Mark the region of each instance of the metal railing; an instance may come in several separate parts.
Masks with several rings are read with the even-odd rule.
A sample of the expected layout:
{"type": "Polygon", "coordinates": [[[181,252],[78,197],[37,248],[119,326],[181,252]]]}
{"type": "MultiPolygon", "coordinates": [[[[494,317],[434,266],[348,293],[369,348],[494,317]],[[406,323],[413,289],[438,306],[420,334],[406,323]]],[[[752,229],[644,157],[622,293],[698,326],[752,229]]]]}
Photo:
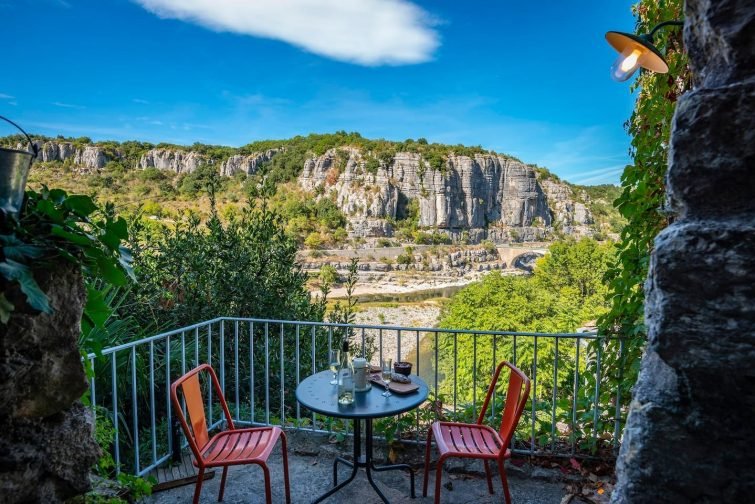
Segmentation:
{"type": "MultiPolygon", "coordinates": [[[[169,396],[170,382],[202,362],[214,366],[235,423],[243,425],[277,425],[323,432],[347,427],[306,410],[297,403],[294,394],[296,385],[309,374],[328,368],[328,350],[347,337],[360,353],[377,362],[385,355],[413,362],[413,372],[425,379],[430,389],[430,400],[410,415],[410,422],[403,422],[399,439],[416,443],[424,441],[424,430],[437,417],[474,421],[489,382],[488,378],[497,361],[507,359],[524,370],[532,380],[531,396],[511,450],[522,455],[583,456],[616,451],[626,411],[628,390],[621,390],[621,369],[602,369],[607,352],[615,363],[623,360],[623,343],[590,333],[527,333],[365,325],[221,317],[102,350],[101,355],[87,355],[94,372],[90,378],[90,400],[95,412],[107,411],[115,427],[113,454],[117,468],[143,476],[173,456],[175,443],[186,444],[175,432],[174,417],[169,396]]],[[[211,389],[207,392],[206,415],[213,428],[223,423],[222,414],[211,389]]],[[[489,411],[491,425],[500,420],[503,400],[498,393],[489,411]]],[[[389,422],[383,428],[395,428],[389,422]]]]}

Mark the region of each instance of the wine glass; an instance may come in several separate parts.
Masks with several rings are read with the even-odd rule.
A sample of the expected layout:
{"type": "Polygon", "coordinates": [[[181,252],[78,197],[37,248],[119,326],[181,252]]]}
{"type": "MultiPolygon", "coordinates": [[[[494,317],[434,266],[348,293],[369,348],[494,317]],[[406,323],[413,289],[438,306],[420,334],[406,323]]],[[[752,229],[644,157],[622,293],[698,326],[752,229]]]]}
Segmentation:
{"type": "Polygon", "coordinates": [[[381,359],[381,372],[382,380],[385,385],[386,390],[381,396],[388,397],[392,395],[390,391],[389,387],[392,377],[392,359],[388,358],[389,359],[381,359]]]}
{"type": "Polygon", "coordinates": [[[329,382],[332,386],[337,384],[337,377],[338,367],[340,364],[340,350],[329,350],[329,367],[333,375],[333,379],[329,382]]]}

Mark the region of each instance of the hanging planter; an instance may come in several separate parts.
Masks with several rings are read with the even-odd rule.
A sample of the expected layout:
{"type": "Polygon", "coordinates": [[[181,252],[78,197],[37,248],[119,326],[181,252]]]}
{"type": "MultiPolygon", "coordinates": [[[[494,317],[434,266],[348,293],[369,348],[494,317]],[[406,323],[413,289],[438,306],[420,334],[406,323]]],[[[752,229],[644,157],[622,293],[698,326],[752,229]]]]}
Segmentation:
{"type": "Polygon", "coordinates": [[[4,219],[10,217],[17,219],[22,206],[27,178],[33,160],[37,157],[38,149],[26,132],[16,124],[1,115],[0,118],[17,128],[27,139],[31,151],[20,150],[0,147],[0,210],[4,219]]]}

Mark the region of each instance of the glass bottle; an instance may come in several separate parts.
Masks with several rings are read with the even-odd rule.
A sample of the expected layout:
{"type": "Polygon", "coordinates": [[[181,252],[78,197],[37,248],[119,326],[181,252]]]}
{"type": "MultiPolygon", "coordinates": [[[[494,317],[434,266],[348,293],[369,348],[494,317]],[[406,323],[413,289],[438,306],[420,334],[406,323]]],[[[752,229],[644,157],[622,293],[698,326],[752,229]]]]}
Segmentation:
{"type": "Polygon", "coordinates": [[[353,363],[352,362],[349,353],[349,346],[347,341],[344,341],[342,347],[341,364],[338,376],[338,403],[341,405],[351,405],[354,401],[355,388],[353,363]]]}

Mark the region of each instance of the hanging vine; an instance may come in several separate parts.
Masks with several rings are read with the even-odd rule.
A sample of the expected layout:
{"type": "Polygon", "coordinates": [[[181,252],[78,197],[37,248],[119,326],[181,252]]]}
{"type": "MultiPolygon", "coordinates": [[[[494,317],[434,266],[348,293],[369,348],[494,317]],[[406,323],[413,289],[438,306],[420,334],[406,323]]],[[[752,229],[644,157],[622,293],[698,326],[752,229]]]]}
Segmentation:
{"type": "MultiPolygon", "coordinates": [[[[639,367],[639,361],[647,337],[644,322],[644,283],[648,273],[649,259],[654,247],[654,238],[670,223],[672,216],[665,209],[665,184],[672,119],[678,97],[691,87],[691,79],[680,27],[659,30],[654,37],[654,43],[665,56],[670,70],[666,75],[643,71],[630,87],[637,97],[634,110],[625,127],[632,138],[630,152],[634,163],[626,167],[621,178],[622,193],[614,204],[627,221],[617,244],[617,259],[604,277],[609,286],[610,311],[598,321],[603,334],[619,336],[624,342],[623,352],[611,352],[615,366],[624,383],[633,384],[639,367]]],[[[656,25],[664,21],[684,19],[683,0],[642,0],[633,6],[633,12],[637,20],[635,33],[648,33],[656,25]]]]}

